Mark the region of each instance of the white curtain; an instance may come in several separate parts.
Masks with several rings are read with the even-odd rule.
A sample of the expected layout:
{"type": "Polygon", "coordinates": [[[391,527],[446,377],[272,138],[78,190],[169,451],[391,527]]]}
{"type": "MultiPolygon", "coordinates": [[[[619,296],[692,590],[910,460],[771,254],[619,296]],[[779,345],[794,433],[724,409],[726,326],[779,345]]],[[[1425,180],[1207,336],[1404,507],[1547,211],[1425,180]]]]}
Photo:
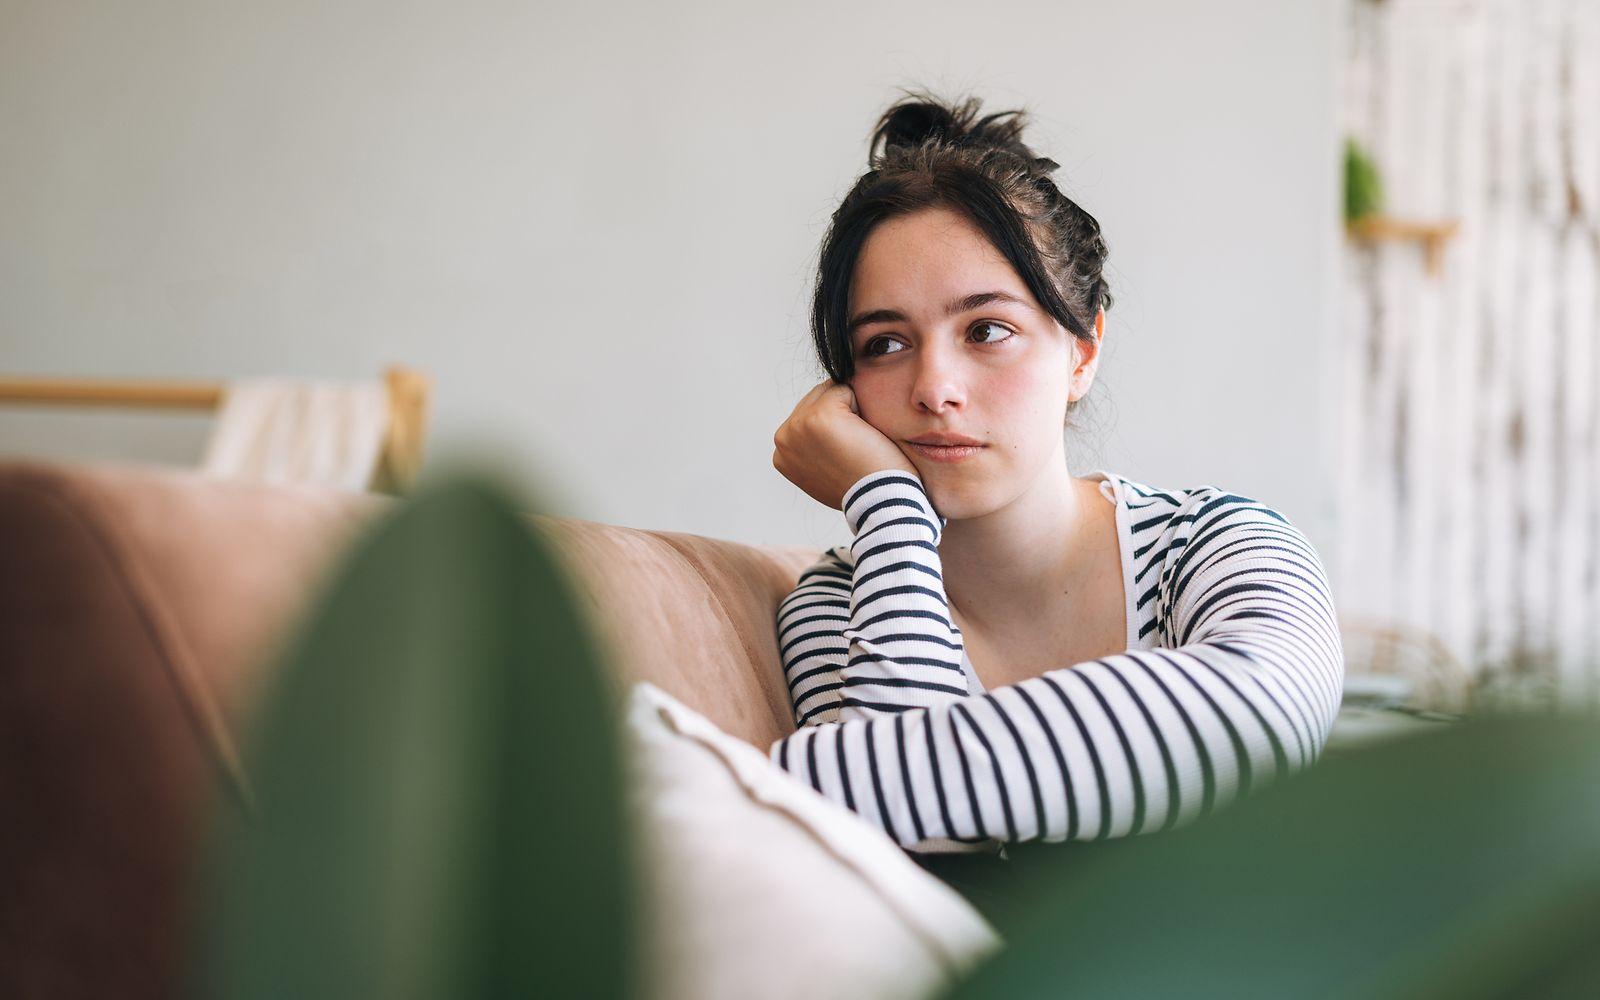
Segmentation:
{"type": "Polygon", "coordinates": [[[1461,222],[1437,276],[1428,275],[1421,247],[1401,242],[1347,243],[1342,358],[1339,581],[1341,612],[1353,620],[1392,621],[1424,630],[1488,688],[1513,679],[1572,702],[1600,702],[1600,317],[1600,2],[1586,0],[1351,0],[1344,102],[1345,129],[1371,152],[1384,180],[1387,216],[1461,222]]]}

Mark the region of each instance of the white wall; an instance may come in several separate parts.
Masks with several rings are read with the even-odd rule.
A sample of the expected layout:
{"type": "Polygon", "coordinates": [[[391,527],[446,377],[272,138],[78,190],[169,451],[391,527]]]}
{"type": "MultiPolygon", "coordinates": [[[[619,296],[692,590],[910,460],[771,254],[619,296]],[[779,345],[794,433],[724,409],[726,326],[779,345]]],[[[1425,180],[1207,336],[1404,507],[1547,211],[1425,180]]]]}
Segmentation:
{"type": "MultiPolygon", "coordinates": [[[[438,380],[432,459],[469,444],[490,448],[539,488],[541,509],[565,516],[759,542],[830,544],[848,537],[841,518],[791,487],[770,465],[772,432],[819,374],[806,331],[812,265],[829,214],[865,163],[866,131],[900,84],[976,92],[997,109],[1025,104],[1036,110],[1034,146],[1064,164],[1057,181],[1103,223],[1111,250],[1107,354],[1075,472],[1103,466],[1159,486],[1220,485],[1276,504],[1326,549],[1332,543],[1332,393],[1319,369],[1332,337],[1338,227],[1337,0],[1142,0],[1134,2],[808,4],[801,7],[710,2],[591,6],[483,2],[66,3],[0,2],[0,371],[41,375],[221,377],[266,374],[364,378],[397,361],[429,370],[438,380]]],[[[24,411],[0,409],[0,453],[195,462],[207,426],[203,417],[24,411]]]]}

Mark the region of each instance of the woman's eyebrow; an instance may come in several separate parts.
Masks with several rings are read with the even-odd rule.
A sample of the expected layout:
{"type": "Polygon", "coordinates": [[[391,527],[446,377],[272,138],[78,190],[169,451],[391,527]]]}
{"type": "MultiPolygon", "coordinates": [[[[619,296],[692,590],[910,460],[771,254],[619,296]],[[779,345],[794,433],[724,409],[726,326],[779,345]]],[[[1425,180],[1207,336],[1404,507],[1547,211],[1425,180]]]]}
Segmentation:
{"type": "MultiPolygon", "coordinates": [[[[1004,291],[995,290],[973,293],[947,303],[945,307],[945,316],[951,316],[997,302],[1001,302],[1029,306],[1025,299],[1004,291]]],[[[880,322],[907,322],[907,316],[895,309],[879,309],[860,314],[850,320],[846,331],[847,336],[854,333],[860,326],[880,322]]]]}

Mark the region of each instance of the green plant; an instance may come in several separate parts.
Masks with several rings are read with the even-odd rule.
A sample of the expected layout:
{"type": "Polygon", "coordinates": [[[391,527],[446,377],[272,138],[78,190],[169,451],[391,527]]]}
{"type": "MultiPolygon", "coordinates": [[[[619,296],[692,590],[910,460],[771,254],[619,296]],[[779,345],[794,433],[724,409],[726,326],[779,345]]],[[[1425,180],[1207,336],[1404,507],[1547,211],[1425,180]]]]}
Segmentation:
{"type": "Polygon", "coordinates": [[[285,650],[250,734],[245,761],[255,789],[253,812],[220,798],[199,899],[197,992],[207,996],[276,998],[578,996],[634,996],[639,975],[635,849],[622,794],[618,721],[582,611],[550,551],[518,513],[521,500],[486,475],[464,472],[423,488],[363,537],[285,650]]]}
{"type": "Polygon", "coordinates": [[[1354,138],[1347,138],[1345,144],[1344,167],[1344,216],[1347,223],[1355,222],[1370,215],[1376,214],[1382,209],[1384,196],[1380,175],[1372,159],[1354,138]]]}
{"type": "Polygon", "coordinates": [[[1422,736],[1393,739],[1316,765],[1190,827],[1078,849],[1049,844],[1018,871],[1014,911],[1004,917],[1010,946],[950,993],[951,998],[1112,997],[1496,997],[1600,996],[1600,759],[1600,721],[1580,714],[1510,713],[1475,717],[1422,736]]]}

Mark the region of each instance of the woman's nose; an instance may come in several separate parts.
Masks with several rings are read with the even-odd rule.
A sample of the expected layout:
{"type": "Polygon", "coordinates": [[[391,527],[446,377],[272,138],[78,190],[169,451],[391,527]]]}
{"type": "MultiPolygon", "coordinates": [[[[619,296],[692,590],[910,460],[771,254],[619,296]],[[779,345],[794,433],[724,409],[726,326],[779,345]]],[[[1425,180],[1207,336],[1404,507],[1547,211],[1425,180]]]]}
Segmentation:
{"type": "Polygon", "coordinates": [[[958,369],[959,364],[936,351],[925,351],[917,364],[912,400],[914,404],[933,413],[939,413],[949,407],[963,408],[965,401],[964,381],[958,369]]]}

